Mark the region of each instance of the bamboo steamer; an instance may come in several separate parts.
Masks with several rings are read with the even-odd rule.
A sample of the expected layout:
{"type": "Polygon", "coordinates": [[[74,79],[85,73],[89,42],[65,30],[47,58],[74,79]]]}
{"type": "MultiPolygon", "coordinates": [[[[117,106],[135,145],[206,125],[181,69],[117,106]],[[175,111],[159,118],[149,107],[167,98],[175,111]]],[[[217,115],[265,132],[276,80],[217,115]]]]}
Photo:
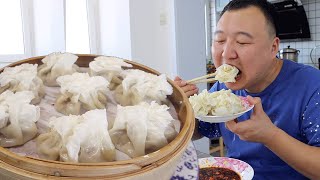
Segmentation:
{"type": "MultiPolygon", "coordinates": [[[[54,161],[25,156],[21,156],[14,153],[5,148],[0,147],[0,179],[138,179],[170,179],[183,153],[190,142],[195,126],[193,111],[188,99],[180,88],[172,82],[169,78],[168,81],[173,87],[173,94],[168,98],[173,104],[178,114],[178,117],[181,123],[181,128],[179,133],[175,139],[166,146],[155,152],[139,157],[128,160],[99,163],[73,163],[54,161]]],[[[78,59],[76,64],[81,67],[88,67],[89,63],[98,55],[78,54],[78,59]]],[[[45,57],[44,56],[40,56],[23,60],[9,65],[8,67],[16,66],[24,63],[37,64],[42,64],[41,60],[45,57]]],[[[154,74],[159,75],[160,73],[152,69],[141,64],[126,60],[126,62],[132,64],[134,69],[139,69],[154,74]]]]}

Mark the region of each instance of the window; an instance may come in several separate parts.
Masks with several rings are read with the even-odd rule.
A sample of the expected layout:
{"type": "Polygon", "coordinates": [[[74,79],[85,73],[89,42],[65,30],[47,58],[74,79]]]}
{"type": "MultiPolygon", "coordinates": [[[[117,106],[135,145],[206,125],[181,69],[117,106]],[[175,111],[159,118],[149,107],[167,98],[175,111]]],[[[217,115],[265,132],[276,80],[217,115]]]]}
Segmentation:
{"type": "Polygon", "coordinates": [[[12,0],[8,1],[0,1],[0,21],[2,25],[0,29],[0,53],[1,55],[10,54],[24,54],[23,35],[22,23],[20,7],[20,1],[18,0],[12,0]]]}
{"type": "Polygon", "coordinates": [[[212,41],[212,34],[211,17],[212,7],[211,5],[212,1],[210,0],[206,0],[205,3],[205,25],[206,43],[206,56],[207,64],[210,61],[212,61],[211,49],[212,41]]]}
{"type": "MultiPolygon", "coordinates": [[[[13,62],[30,57],[35,56],[47,55],[49,53],[58,51],[63,52],[79,53],[83,54],[88,53],[95,53],[98,45],[90,42],[90,37],[94,38],[98,38],[96,27],[91,26],[97,26],[98,22],[92,22],[98,19],[92,16],[96,16],[98,11],[98,0],[47,0],[41,1],[7,0],[5,1],[0,1],[0,21],[1,25],[0,32],[0,68],[13,62]],[[89,18],[91,22],[88,22],[89,18]]],[[[95,40],[91,38],[91,42],[95,42],[95,40]]]]}
{"type": "Polygon", "coordinates": [[[76,53],[89,54],[90,53],[89,40],[87,13],[87,11],[86,0],[66,0],[66,51],[69,52],[76,53]]]}
{"type": "Polygon", "coordinates": [[[9,1],[0,1],[0,21],[1,25],[0,32],[0,61],[2,62],[2,66],[6,65],[17,59],[23,58],[25,53],[24,44],[23,25],[22,21],[21,6],[20,0],[11,0],[9,1]]]}

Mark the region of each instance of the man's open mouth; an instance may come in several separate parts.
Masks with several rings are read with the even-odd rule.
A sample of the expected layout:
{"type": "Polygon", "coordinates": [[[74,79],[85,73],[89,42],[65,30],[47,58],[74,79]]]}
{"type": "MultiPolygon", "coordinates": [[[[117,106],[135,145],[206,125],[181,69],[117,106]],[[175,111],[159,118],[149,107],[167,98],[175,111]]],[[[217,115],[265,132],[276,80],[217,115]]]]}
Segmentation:
{"type": "Polygon", "coordinates": [[[242,71],[239,70],[239,71],[236,77],[235,76],[236,81],[240,79],[241,77],[242,71]]]}

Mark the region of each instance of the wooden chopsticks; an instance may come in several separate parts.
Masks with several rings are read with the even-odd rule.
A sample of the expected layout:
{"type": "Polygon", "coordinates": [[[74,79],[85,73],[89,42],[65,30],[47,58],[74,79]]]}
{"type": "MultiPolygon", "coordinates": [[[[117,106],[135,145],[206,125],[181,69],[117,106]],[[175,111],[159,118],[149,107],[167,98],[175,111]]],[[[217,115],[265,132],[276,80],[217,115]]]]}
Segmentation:
{"type": "Polygon", "coordinates": [[[216,73],[217,72],[213,73],[199,77],[186,81],[188,84],[195,84],[204,83],[208,83],[215,82],[216,81],[214,77],[215,77],[216,73]]]}

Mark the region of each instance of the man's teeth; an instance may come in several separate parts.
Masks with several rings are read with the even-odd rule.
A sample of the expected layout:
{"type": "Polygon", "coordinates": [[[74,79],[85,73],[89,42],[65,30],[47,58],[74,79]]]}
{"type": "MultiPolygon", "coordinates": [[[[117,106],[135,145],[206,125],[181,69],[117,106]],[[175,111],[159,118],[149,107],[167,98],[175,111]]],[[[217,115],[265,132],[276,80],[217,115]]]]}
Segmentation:
{"type": "Polygon", "coordinates": [[[236,77],[239,77],[241,73],[242,72],[239,72],[236,77]]]}

